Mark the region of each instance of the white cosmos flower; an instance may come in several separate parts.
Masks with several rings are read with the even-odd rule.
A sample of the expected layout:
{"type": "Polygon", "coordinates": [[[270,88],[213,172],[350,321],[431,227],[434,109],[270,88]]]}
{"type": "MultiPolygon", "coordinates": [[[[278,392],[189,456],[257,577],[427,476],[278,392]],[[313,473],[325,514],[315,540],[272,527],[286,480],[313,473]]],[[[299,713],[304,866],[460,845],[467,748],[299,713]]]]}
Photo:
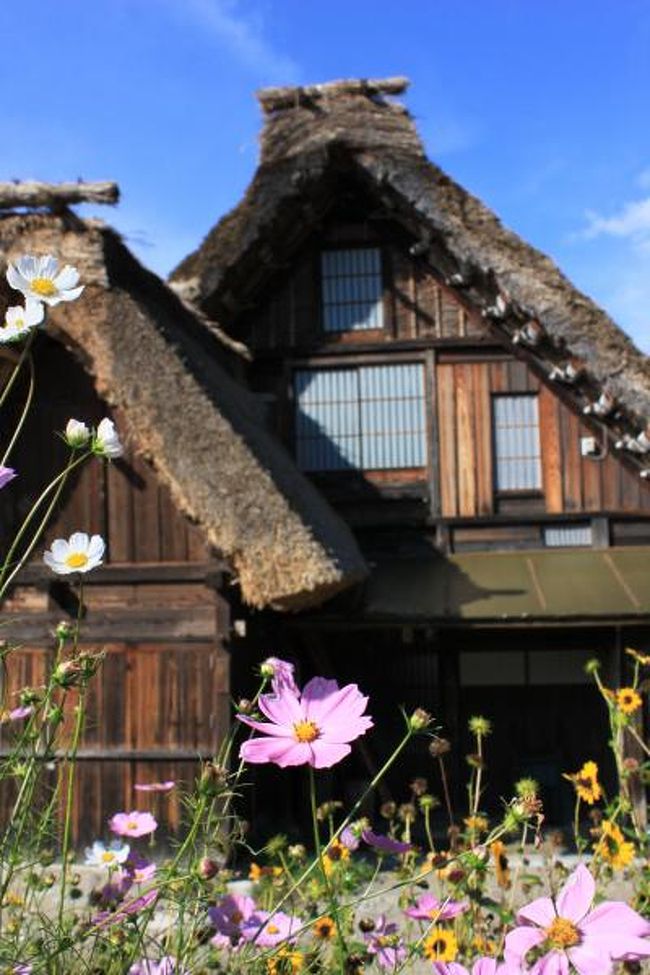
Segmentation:
{"type": "Polygon", "coordinates": [[[122,457],[124,450],[113,422],[109,418],[105,418],[99,423],[93,443],[93,450],[97,455],[106,457],[111,459],[122,457]]]}
{"type": "Polygon", "coordinates": [[[89,427],[81,421],[71,418],[66,425],[64,436],[66,443],[72,448],[79,448],[85,446],[89,441],[91,434],[89,427]]]}
{"type": "Polygon", "coordinates": [[[43,559],[47,566],[57,574],[69,574],[77,572],[85,573],[101,564],[105,550],[105,543],[102,537],[96,533],[90,537],[84,532],[77,532],[72,534],[68,540],[62,539],[56,539],[52,544],[50,550],[45,551],[43,559]]]}
{"type": "Polygon", "coordinates": [[[0,344],[18,340],[43,321],[45,312],[42,304],[32,298],[27,298],[24,306],[12,306],[7,308],[4,321],[0,328],[0,344]]]}
{"type": "Polygon", "coordinates": [[[77,269],[69,265],[64,266],[60,271],[58,260],[49,254],[43,257],[25,256],[19,258],[15,265],[10,263],[7,270],[7,280],[11,287],[23,293],[26,298],[31,298],[52,306],[64,301],[73,301],[83,292],[83,286],[77,287],[79,276],[77,269]]]}
{"type": "Polygon", "coordinates": [[[86,861],[86,865],[93,866],[112,868],[123,864],[127,859],[130,852],[130,848],[129,844],[113,841],[107,848],[102,841],[95,841],[91,847],[87,847],[85,851],[86,861]]]}

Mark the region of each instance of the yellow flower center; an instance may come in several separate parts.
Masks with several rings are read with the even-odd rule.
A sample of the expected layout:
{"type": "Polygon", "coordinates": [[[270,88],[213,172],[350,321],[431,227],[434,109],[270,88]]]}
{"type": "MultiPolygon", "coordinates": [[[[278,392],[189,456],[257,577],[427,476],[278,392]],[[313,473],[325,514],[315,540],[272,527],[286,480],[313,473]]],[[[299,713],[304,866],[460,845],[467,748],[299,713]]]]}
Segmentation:
{"type": "Polygon", "coordinates": [[[115,854],[109,851],[102,852],[101,858],[102,862],[106,863],[110,863],[114,862],[115,858],[115,854]]]}
{"type": "Polygon", "coordinates": [[[68,555],[65,560],[68,567],[75,569],[84,567],[89,562],[88,557],[86,554],[79,552],[73,552],[68,555]]]}
{"type": "Polygon", "coordinates": [[[269,924],[267,928],[268,933],[273,935],[279,933],[279,929],[280,930],[277,926],[273,924],[269,924]]]}
{"type": "Polygon", "coordinates": [[[559,917],[554,919],[550,926],[545,931],[546,937],[550,945],[554,948],[563,949],[577,945],[581,939],[579,931],[571,921],[565,918],[559,917]]]}
{"type": "Polygon", "coordinates": [[[313,721],[307,720],[303,720],[294,724],[294,734],[297,741],[301,743],[311,743],[320,736],[320,731],[318,727],[313,721]]]}
{"type": "Polygon", "coordinates": [[[53,281],[47,278],[38,277],[33,279],[31,282],[31,290],[45,297],[49,297],[57,293],[58,290],[53,281]]]}

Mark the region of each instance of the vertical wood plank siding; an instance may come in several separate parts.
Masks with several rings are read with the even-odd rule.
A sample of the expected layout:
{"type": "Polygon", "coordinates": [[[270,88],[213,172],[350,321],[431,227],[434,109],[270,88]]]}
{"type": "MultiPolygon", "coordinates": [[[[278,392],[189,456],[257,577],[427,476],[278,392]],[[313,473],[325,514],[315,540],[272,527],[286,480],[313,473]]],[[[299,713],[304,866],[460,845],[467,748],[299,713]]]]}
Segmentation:
{"type": "MultiPolygon", "coordinates": [[[[165,563],[169,581],[87,585],[86,640],[90,642],[94,624],[111,628],[117,619],[122,636],[94,646],[82,638],[82,648],[104,650],[105,660],[87,695],[88,718],[82,744],[74,822],[77,842],[104,834],[108,814],[145,801],[131,790],[135,781],[180,777],[188,781],[197,769],[196,756],[211,754],[224,733],[229,717],[229,667],[224,645],[229,629],[228,606],[198,572],[196,582],[174,579],[175,566],[181,577],[188,562],[207,567],[209,550],[200,532],[179,512],[151,466],[129,448],[123,417],[114,410],[112,414],[127,445],[125,456],[117,462],[90,461],[71,482],[47,535],[47,542],[77,530],[101,533],[107,541],[107,561],[127,579],[139,564],[165,563]]],[[[0,524],[3,545],[31,501],[51,476],[63,468],[68,451],[58,435],[72,415],[95,425],[109,410],[96,394],[86,374],[65,349],[46,336],[37,337],[36,364],[39,381],[38,396],[12,461],[20,472],[21,492],[4,492],[0,524]]],[[[0,707],[15,706],[19,689],[43,685],[54,660],[54,643],[47,633],[50,623],[40,622],[33,632],[43,631],[43,637],[10,653],[0,683],[0,707]]],[[[67,617],[55,591],[24,585],[15,590],[3,608],[6,618],[51,620],[67,617]]],[[[178,825],[179,805],[173,798],[164,802],[171,810],[169,826],[178,825]]],[[[0,818],[10,813],[11,797],[8,790],[0,799],[0,818]]],[[[0,725],[0,749],[9,746],[10,725],[0,725]]],[[[66,728],[70,729],[75,694],[68,695],[66,728]]]]}
{"type": "Polygon", "coordinates": [[[439,439],[441,512],[445,517],[472,516],[492,513],[496,485],[489,458],[485,456],[485,446],[488,442],[488,420],[494,403],[507,394],[538,393],[531,399],[538,404],[541,448],[541,490],[543,494],[543,509],[549,513],[616,511],[650,511],[650,494],[634,471],[628,470],[611,451],[602,462],[582,457],[580,450],[580,437],[593,435],[593,431],[522,363],[505,357],[499,361],[438,362],[436,374],[439,439]]]}
{"type": "Polygon", "coordinates": [[[440,338],[462,338],[482,335],[485,327],[480,317],[463,306],[455,295],[421,261],[389,242],[383,242],[381,246],[333,249],[336,235],[329,235],[326,249],[314,248],[303,253],[292,268],[281,276],[270,290],[268,300],[242,317],[240,326],[243,339],[256,351],[369,341],[370,332],[374,344],[388,343],[395,339],[440,338]]]}

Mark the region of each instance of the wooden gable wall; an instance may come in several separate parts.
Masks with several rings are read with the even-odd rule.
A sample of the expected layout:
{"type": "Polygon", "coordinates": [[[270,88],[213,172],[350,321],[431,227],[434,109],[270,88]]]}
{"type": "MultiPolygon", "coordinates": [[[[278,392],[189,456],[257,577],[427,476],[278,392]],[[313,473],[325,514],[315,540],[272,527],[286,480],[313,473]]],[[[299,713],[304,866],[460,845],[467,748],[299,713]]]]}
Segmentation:
{"type": "MultiPolygon", "coordinates": [[[[278,270],[274,282],[262,299],[238,320],[236,330],[257,356],[252,369],[252,383],[261,391],[275,396],[277,429],[291,443],[293,436],[292,405],[287,401],[292,366],[305,363],[311,368],[386,362],[394,349],[395,361],[422,362],[426,367],[428,394],[432,402],[429,424],[433,456],[429,471],[366,472],[364,478],[373,488],[385,484],[418,484],[422,496],[429,478],[432,515],[444,518],[490,518],[497,515],[572,515],[601,512],[650,514],[650,487],[609,443],[601,460],[581,456],[581,437],[595,436],[602,445],[608,441],[602,426],[584,418],[571,403],[565,386],[544,382],[540,373],[515,353],[472,307],[412,250],[410,238],[383,214],[362,203],[363,219],[332,215],[299,253],[291,267],[278,270]],[[327,333],[322,328],[320,254],[326,248],[381,247],[383,272],[383,329],[327,333]],[[538,393],[544,488],[537,498],[508,500],[495,497],[493,464],[492,397],[500,393],[538,393]]],[[[332,474],[329,480],[343,482],[344,474],[332,474]]]]}
{"type": "MultiPolygon", "coordinates": [[[[80,841],[103,835],[107,816],[118,809],[148,808],[149,800],[133,792],[134,782],[167,779],[190,780],[195,773],[197,756],[212,757],[229,721],[228,605],[219,590],[219,570],[198,529],[180,513],[153,469],[127,441],[125,457],[110,463],[92,459],[71,482],[23,583],[16,586],[2,609],[8,637],[20,645],[10,654],[3,692],[4,706],[13,706],[19,689],[42,684],[54,661],[55,645],[51,633],[58,620],[75,618],[75,593],[66,577],[54,577],[42,564],[40,556],[48,541],[80,530],[100,534],[107,540],[106,564],[86,576],[83,599],[89,610],[82,626],[82,647],[105,653],[104,662],[90,689],[76,795],[75,830],[80,841]]],[[[33,411],[11,462],[20,475],[2,494],[2,539],[6,539],[40,489],[64,464],[68,451],[58,434],[71,416],[95,424],[112,411],[97,396],[87,375],[61,344],[40,336],[36,351],[37,392],[33,411]]],[[[165,818],[173,829],[179,822],[180,809],[173,795],[165,818]]],[[[7,749],[9,728],[0,726],[0,748],[7,749]]],[[[112,413],[124,437],[123,417],[112,413]]],[[[8,794],[0,805],[10,809],[8,794]]]]}

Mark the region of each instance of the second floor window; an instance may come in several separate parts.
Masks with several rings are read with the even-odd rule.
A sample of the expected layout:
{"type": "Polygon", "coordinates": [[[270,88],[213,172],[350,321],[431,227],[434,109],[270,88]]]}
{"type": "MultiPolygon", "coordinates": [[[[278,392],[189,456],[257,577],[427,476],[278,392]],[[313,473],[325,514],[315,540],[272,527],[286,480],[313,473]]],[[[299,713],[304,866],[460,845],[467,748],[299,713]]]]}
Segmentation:
{"type": "Polygon", "coordinates": [[[379,329],[383,328],[383,289],[381,267],[381,254],[379,248],[356,248],[350,249],[325,251],[321,254],[322,316],[324,332],[337,332],[379,329]]]}
{"type": "Polygon", "coordinates": [[[294,375],[296,450],[298,465],[304,471],[327,471],[353,469],[373,470],[419,468],[427,465],[427,447],[423,366],[417,363],[373,366],[355,368],[298,370],[294,375]]]}
{"type": "Polygon", "coordinates": [[[542,488],[541,447],[540,441],[538,400],[535,394],[519,394],[517,395],[497,395],[493,397],[493,425],[495,476],[495,488],[497,492],[539,492],[542,488]]]}

